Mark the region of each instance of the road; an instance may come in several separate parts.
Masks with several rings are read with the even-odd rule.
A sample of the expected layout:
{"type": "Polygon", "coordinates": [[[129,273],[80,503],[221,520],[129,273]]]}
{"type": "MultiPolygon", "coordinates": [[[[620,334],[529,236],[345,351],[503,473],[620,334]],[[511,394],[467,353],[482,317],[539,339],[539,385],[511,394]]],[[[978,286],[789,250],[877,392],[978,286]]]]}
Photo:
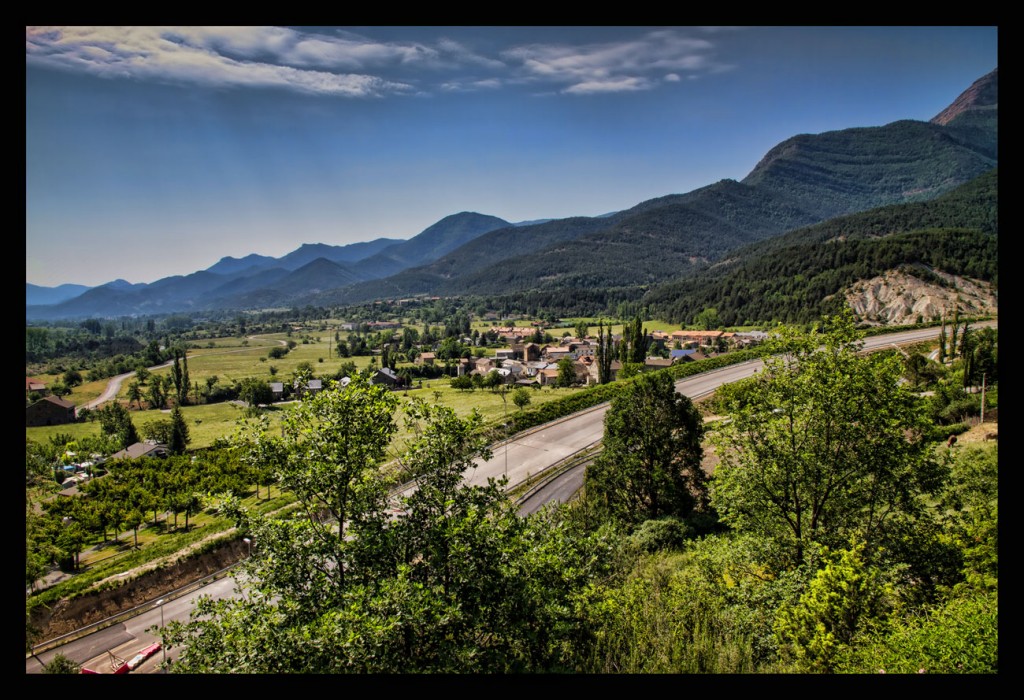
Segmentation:
{"type": "MultiPolygon", "coordinates": [[[[572,440],[562,437],[578,430],[581,437],[576,442],[585,441],[589,447],[599,441],[603,432],[603,417],[609,406],[605,404],[562,420],[555,430],[549,433],[548,428],[512,441],[508,448],[510,486],[520,483],[525,477],[518,460],[526,460],[529,466],[525,473],[539,474],[570,455],[565,453],[572,440]],[[560,457],[546,462],[533,452],[533,445],[546,446],[550,441],[555,444],[549,454],[560,457]]],[[[676,383],[676,390],[692,399],[697,399],[713,393],[719,386],[751,376],[763,367],[761,359],[682,379],[676,383]]],[[[565,502],[583,485],[584,468],[580,466],[569,470],[532,494],[529,500],[521,504],[520,512],[524,514],[536,511],[548,502],[565,502]]],[[[938,329],[921,329],[867,338],[864,342],[864,351],[875,351],[938,337],[938,329]]],[[[486,483],[487,478],[500,476],[503,472],[503,447],[497,447],[493,461],[488,463],[478,462],[476,468],[466,473],[466,479],[472,483],[486,483]]],[[[975,328],[990,326],[997,327],[996,321],[979,324],[975,328]]]]}
{"type": "MultiPolygon", "coordinates": [[[[493,458],[487,461],[480,460],[463,475],[469,484],[485,484],[488,479],[508,475],[511,487],[551,468],[571,456],[596,444],[603,437],[603,419],[609,404],[603,404],[523,433],[493,448],[493,458]]],[[[151,610],[136,618],[93,634],[42,655],[43,663],[48,662],[56,652],[63,653],[77,663],[105,663],[107,648],[126,658],[156,639],[145,628],[159,623],[159,611],[151,610]],[[129,649],[127,657],[117,651],[129,649]]],[[[683,379],[676,383],[677,390],[693,399],[708,395],[720,386],[752,375],[764,366],[762,361],[756,360],[683,379]]],[[[163,606],[165,618],[186,621],[196,597],[205,594],[219,598],[233,595],[235,581],[228,577],[163,606]]],[[[563,478],[552,480],[552,492],[546,491],[523,506],[531,513],[550,500],[568,500],[578,487],[571,479],[583,480],[581,467],[563,478]]],[[[890,346],[918,342],[939,336],[937,329],[921,329],[865,339],[864,350],[879,350],[890,346]]],[[[30,657],[26,662],[27,673],[40,673],[39,661],[30,657]]],[[[150,659],[142,667],[151,669],[157,663],[150,659]]],[[[975,326],[997,326],[996,321],[975,326]]]]}
{"type": "MultiPolygon", "coordinates": [[[[103,673],[111,673],[108,651],[126,661],[145,647],[161,639],[150,630],[172,620],[186,621],[199,595],[206,595],[218,600],[234,596],[237,581],[229,575],[180,598],[167,598],[162,611],[159,606],[149,605],[145,612],[58,647],[26,659],[26,674],[42,673],[42,664],[49,663],[56,654],[60,653],[81,666],[103,673]]],[[[162,650],[139,666],[132,673],[158,673],[165,658],[171,662],[176,658],[178,649],[162,650]]]]}
{"type": "MultiPolygon", "coordinates": [[[[124,381],[135,375],[135,371],[113,376],[100,396],[77,407],[76,411],[83,408],[96,409],[104,403],[111,400],[117,396],[124,381]]],[[[237,349],[211,353],[205,352],[200,354],[204,356],[214,354],[226,354],[250,351],[254,348],[247,348],[237,349]]],[[[148,368],[150,372],[173,365],[173,361],[169,361],[164,363],[148,368]]],[[[281,340],[276,340],[280,345],[286,346],[288,342],[281,340]]],[[[256,336],[249,336],[250,340],[256,339],[256,336]]]]}

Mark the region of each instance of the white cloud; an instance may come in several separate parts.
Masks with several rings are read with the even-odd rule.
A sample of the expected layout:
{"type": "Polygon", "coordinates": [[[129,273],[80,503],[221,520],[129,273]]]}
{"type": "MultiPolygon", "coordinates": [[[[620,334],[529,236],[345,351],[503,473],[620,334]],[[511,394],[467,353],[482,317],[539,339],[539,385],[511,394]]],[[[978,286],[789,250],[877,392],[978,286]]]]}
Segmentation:
{"type": "Polygon", "coordinates": [[[678,72],[710,72],[717,67],[710,55],[715,45],[706,39],[690,37],[675,29],[650,31],[641,38],[625,41],[599,43],[580,46],[546,44],[536,44],[517,47],[504,52],[505,57],[519,62],[526,73],[535,79],[567,83],[564,93],[577,94],[648,89],[655,85],[654,75],[670,71],[665,80],[679,80],[678,72]]]}
{"type": "Polygon", "coordinates": [[[284,27],[26,27],[26,63],[110,78],[126,78],[203,85],[282,88],[314,94],[356,97],[428,93],[435,88],[446,92],[490,90],[513,84],[541,83],[541,93],[586,94],[649,90],[661,84],[729,69],[713,58],[715,46],[707,37],[721,28],[657,29],[627,40],[580,44],[524,44],[499,53],[500,60],[482,54],[464,42],[445,35],[429,44],[419,41],[378,41],[336,27],[301,30],[284,27]]]}
{"type": "Polygon", "coordinates": [[[653,86],[650,81],[643,78],[632,77],[601,80],[590,80],[577,83],[562,91],[569,94],[587,94],[632,91],[649,89],[653,86]]]}
{"type": "Polygon", "coordinates": [[[128,77],[200,84],[287,88],[309,93],[348,96],[369,96],[411,91],[412,85],[369,74],[369,68],[431,60],[438,54],[435,50],[416,44],[389,44],[303,33],[279,27],[29,27],[26,31],[26,63],[70,70],[79,70],[103,77],[128,77]]]}
{"type": "Polygon", "coordinates": [[[468,92],[482,90],[497,89],[503,85],[502,81],[498,79],[493,78],[489,79],[471,80],[462,82],[452,81],[440,84],[440,88],[445,91],[452,92],[468,92]]]}
{"type": "Polygon", "coordinates": [[[455,60],[461,65],[472,65],[486,68],[494,70],[504,70],[508,67],[501,61],[480,55],[474,52],[459,42],[449,38],[441,38],[437,43],[439,51],[455,60]]]}

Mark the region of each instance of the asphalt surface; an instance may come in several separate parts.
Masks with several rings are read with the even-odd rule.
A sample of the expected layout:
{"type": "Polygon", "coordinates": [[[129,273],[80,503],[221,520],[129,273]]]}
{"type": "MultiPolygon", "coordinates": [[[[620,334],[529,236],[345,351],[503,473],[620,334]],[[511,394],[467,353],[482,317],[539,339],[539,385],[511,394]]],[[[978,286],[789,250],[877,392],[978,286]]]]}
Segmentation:
{"type": "MultiPolygon", "coordinates": [[[[575,454],[595,445],[603,437],[603,419],[609,404],[603,404],[520,434],[492,448],[493,456],[489,461],[477,460],[476,465],[465,472],[465,480],[471,484],[485,484],[488,479],[508,475],[510,488],[549,469],[575,454]]],[[[160,609],[154,608],[134,618],[26,660],[26,673],[41,673],[40,662],[45,663],[59,652],[76,662],[98,671],[110,668],[108,651],[126,660],[158,638],[148,629],[160,623],[160,609]]],[[[764,365],[759,361],[753,361],[680,380],[676,385],[678,391],[693,399],[712,393],[718,386],[752,375],[764,365]]],[[[203,594],[224,597],[233,595],[235,582],[229,576],[190,595],[163,604],[163,613],[166,619],[186,620],[196,596],[203,594]]],[[[890,346],[916,342],[938,336],[938,329],[923,329],[865,339],[864,350],[879,350],[890,346]]],[[[573,479],[581,479],[580,470],[572,471],[550,482],[553,489],[520,506],[536,510],[552,499],[569,499],[573,490],[573,479]]],[[[162,652],[145,662],[135,672],[159,672],[163,657],[162,652]]],[[[988,322],[974,327],[997,326],[997,322],[988,322]]],[[[173,651],[167,658],[173,659],[173,651]]]]}

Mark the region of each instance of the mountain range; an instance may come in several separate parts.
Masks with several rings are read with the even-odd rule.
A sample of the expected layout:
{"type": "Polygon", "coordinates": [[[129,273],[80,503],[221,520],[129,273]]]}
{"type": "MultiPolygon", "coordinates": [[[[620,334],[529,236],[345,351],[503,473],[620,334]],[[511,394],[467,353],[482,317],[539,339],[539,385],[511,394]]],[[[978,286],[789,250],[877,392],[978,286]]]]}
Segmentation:
{"type": "Polygon", "coordinates": [[[629,287],[642,289],[659,304],[686,287],[685,280],[699,277],[742,250],[746,260],[758,254],[758,244],[794,231],[806,231],[814,225],[893,205],[925,205],[994,170],[998,163],[998,73],[996,69],[974,83],[929,122],[903,120],[877,127],[856,127],[817,134],[795,135],[772,148],[741,181],[727,179],[684,194],[671,194],[599,217],[580,217],[513,224],[496,217],[470,212],[448,216],[407,241],[382,238],[343,246],[307,244],[279,259],[256,255],[223,259],[206,270],[133,286],[121,280],[84,290],[72,284],[50,289],[26,284],[27,320],[43,320],[308,305],[327,306],[417,295],[491,295],[543,290],[587,290],[629,287]]]}

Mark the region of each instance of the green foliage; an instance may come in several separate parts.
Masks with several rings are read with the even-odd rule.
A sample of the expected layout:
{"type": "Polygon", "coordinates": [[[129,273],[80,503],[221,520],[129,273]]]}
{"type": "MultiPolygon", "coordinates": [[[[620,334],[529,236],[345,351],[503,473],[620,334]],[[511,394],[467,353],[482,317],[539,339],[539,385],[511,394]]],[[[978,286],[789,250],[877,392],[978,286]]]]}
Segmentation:
{"type": "Polygon", "coordinates": [[[980,590],[996,590],[998,578],[998,447],[992,444],[981,446],[965,446],[958,448],[951,471],[951,478],[939,502],[944,536],[962,552],[965,585],[980,590]]]}
{"type": "Polygon", "coordinates": [[[168,442],[168,449],[171,454],[184,454],[190,441],[189,430],[182,413],[180,406],[176,406],[171,412],[171,427],[168,442]]]}
{"type": "Polygon", "coordinates": [[[774,350],[785,353],[766,358],[764,370],[735,386],[725,407],[731,420],[711,435],[721,459],[712,486],[712,503],[724,522],[734,528],[754,532],[786,546],[793,564],[801,562],[805,548],[813,542],[837,548],[857,533],[873,546],[896,514],[920,512],[920,495],[937,491],[944,471],[928,450],[927,423],[920,398],[898,383],[903,368],[900,359],[891,355],[861,355],[859,339],[848,314],[827,320],[825,330],[802,333],[784,329],[774,350]]]}
{"type": "Polygon", "coordinates": [[[63,374],[63,381],[64,385],[70,388],[76,387],[82,383],[82,376],[77,370],[69,369],[63,374]]]}
{"type": "Polygon", "coordinates": [[[168,419],[151,420],[142,426],[142,434],[148,440],[152,440],[167,445],[171,439],[172,429],[172,422],[168,419]]]}
{"type": "Polygon", "coordinates": [[[588,673],[647,673],[727,674],[773,672],[774,640],[769,623],[779,602],[789,597],[796,581],[786,577],[771,577],[760,559],[759,542],[717,537],[692,542],[685,553],[658,553],[641,557],[626,568],[624,576],[598,586],[581,611],[580,625],[586,630],[588,643],[580,649],[581,670],[588,673]]]}
{"type": "Polygon", "coordinates": [[[644,521],[629,537],[630,543],[641,551],[647,553],[653,553],[660,550],[680,548],[690,534],[689,530],[685,522],[673,516],[667,516],[661,518],[644,521]]]}
{"type": "Polygon", "coordinates": [[[273,399],[273,393],[268,382],[257,377],[247,377],[239,382],[238,387],[238,398],[244,401],[252,407],[256,407],[272,403],[273,399]]]}
{"type": "Polygon", "coordinates": [[[561,359],[557,363],[558,371],[555,386],[566,388],[570,387],[577,383],[577,379],[573,359],[566,357],[561,359]]]}
{"type": "Polygon", "coordinates": [[[116,437],[122,449],[139,441],[139,437],[128,410],[118,402],[114,401],[106,404],[97,411],[102,433],[106,435],[116,437]]]}
{"type": "Polygon", "coordinates": [[[794,658],[797,669],[807,672],[834,672],[837,656],[852,643],[858,631],[872,621],[885,617],[892,604],[892,591],[886,584],[882,572],[866,562],[864,542],[854,542],[847,548],[833,554],[824,547],[822,555],[826,563],[812,579],[796,605],[780,609],[775,622],[775,631],[779,638],[784,657],[794,658]]]}
{"type": "Polygon", "coordinates": [[[996,223],[990,219],[997,200],[997,175],[994,170],[974,182],[927,203],[894,205],[835,219],[803,229],[799,229],[731,252],[729,263],[651,289],[643,299],[652,314],[675,323],[696,323],[697,315],[713,306],[722,325],[774,322],[806,323],[837,312],[842,291],[854,281],[869,278],[897,268],[928,281],[936,281],[932,269],[998,284],[998,244],[996,223]]]}
{"type": "Polygon", "coordinates": [[[42,673],[47,674],[80,674],[80,666],[69,658],[61,653],[57,653],[48,663],[44,665],[42,673]]]}
{"type": "Polygon", "coordinates": [[[893,622],[875,634],[862,636],[858,645],[842,650],[835,657],[835,670],[842,673],[957,674],[996,674],[999,670],[998,599],[995,592],[974,592],[931,607],[893,622]]]}
{"type": "Polygon", "coordinates": [[[187,404],[187,395],[190,388],[190,383],[187,359],[187,351],[180,351],[176,348],[173,352],[173,362],[171,367],[170,376],[175,392],[175,397],[177,405],[181,406],[187,404]]]}
{"type": "Polygon", "coordinates": [[[301,404],[287,420],[282,437],[267,433],[265,422],[243,432],[237,443],[250,463],[270,463],[303,507],[305,518],[273,520],[242,510],[229,498],[224,505],[256,545],[248,563],[251,586],[242,598],[222,601],[200,600],[192,623],[171,626],[165,641],[183,647],[176,669],[186,672],[506,672],[553,669],[563,656],[572,597],[594,569],[598,550],[592,537],[570,531],[545,516],[532,521],[520,517],[498,483],[470,487],[461,477],[476,457],[489,458],[476,413],[461,419],[450,409],[415,401],[404,406],[412,439],[400,460],[404,473],[417,476],[416,488],[398,501],[399,517],[391,518],[379,468],[394,429],[395,394],[357,379],[344,388],[332,388],[301,404]]]}
{"type": "Polygon", "coordinates": [[[584,485],[586,496],[606,516],[625,523],[638,523],[668,515],[684,518],[705,506],[707,499],[706,476],[701,468],[703,427],[702,417],[688,397],[676,392],[673,381],[667,374],[653,373],[638,377],[613,398],[606,414],[602,453],[587,470],[584,485]]]}
{"type": "Polygon", "coordinates": [[[531,401],[530,391],[524,387],[517,387],[512,393],[512,400],[516,407],[520,410],[524,409],[531,401]]]}

